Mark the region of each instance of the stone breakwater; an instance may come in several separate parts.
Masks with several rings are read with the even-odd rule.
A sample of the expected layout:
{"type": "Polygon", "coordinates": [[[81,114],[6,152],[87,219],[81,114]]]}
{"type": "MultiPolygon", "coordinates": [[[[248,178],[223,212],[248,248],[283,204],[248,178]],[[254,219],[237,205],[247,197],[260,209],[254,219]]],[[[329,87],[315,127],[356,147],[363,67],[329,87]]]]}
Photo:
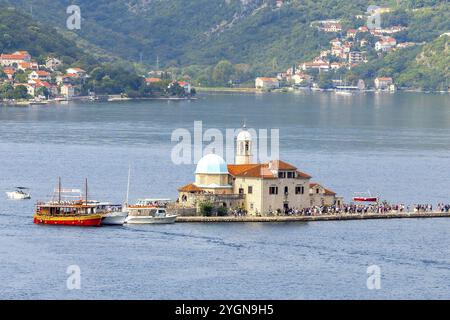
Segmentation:
{"type": "Polygon", "coordinates": [[[245,216],[237,217],[233,216],[217,217],[189,216],[181,216],[177,217],[177,223],[196,223],[206,223],[243,222],[267,222],[271,223],[282,222],[299,222],[322,221],[354,220],[375,219],[393,219],[416,218],[450,218],[450,212],[413,212],[409,213],[405,212],[390,212],[388,213],[377,214],[372,213],[360,214],[341,214],[327,215],[305,216],[245,216]]]}

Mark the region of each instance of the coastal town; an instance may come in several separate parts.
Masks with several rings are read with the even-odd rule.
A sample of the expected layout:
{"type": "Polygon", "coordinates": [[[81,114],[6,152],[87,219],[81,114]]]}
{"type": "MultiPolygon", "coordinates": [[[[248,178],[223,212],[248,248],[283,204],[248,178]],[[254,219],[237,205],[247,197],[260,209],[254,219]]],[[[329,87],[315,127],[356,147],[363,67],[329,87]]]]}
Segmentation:
{"type": "MultiPolygon", "coordinates": [[[[345,29],[339,18],[312,22],[310,27],[315,27],[320,32],[337,36],[329,41],[329,47],[321,50],[319,55],[308,61],[303,61],[296,63],[285,71],[278,73],[276,77],[256,77],[255,82],[255,89],[267,91],[283,88],[306,88],[316,90],[328,90],[353,91],[357,90],[396,91],[397,87],[391,75],[373,77],[373,84],[369,85],[362,79],[343,79],[341,74],[358,66],[369,62],[369,51],[375,52],[377,56],[393,51],[400,50],[418,45],[418,43],[410,42],[401,42],[396,39],[397,33],[407,30],[405,26],[394,25],[387,27],[369,27],[365,24],[358,27],[345,29]]],[[[366,21],[370,15],[389,13],[391,9],[387,7],[377,7],[368,11],[366,15],[359,15],[355,17],[358,21],[366,21]]]]}
{"type": "MultiPolygon", "coordinates": [[[[22,104],[26,105],[31,104],[46,104],[49,102],[57,102],[73,100],[105,100],[112,101],[130,99],[125,95],[97,95],[92,91],[84,92],[83,85],[90,79],[91,75],[83,69],[77,66],[64,67],[63,61],[57,57],[49,56],[42,63],[38,63],[31,55],[28,51],[16,51],[9,53],[0,55],[0,100],[5,103],[22,104]]],[[[167,91],[173,91],[177,96],[190,97],[195,94],[195,90],[188,81],[164,81],[161,76],[162,72],[155,76],[151,72],[147,75],[141,77],[144,84],[149,87],[165,84],[167,91]]]]}

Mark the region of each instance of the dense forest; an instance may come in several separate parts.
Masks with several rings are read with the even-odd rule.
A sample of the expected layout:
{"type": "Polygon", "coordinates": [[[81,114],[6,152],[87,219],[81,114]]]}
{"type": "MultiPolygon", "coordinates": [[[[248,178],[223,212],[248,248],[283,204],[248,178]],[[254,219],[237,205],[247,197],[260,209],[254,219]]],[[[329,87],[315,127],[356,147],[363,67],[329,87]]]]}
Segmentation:
{"type": "MultiPolygon", "coordinates": [[[[400,40],[420,43],[437,41],[439,35],[450,30],[450,4],[444,0],[390,0],[382,1],[352,0],[284,0],[282,6],[278,6],[275,0],[199,0],[192,1],[178,0],[80,0],[76,1],[62,0],[0,0],[0,7],[13,6],[31,15],[34,19],[47,23],[88,51],[93,56],[99,57],[101,52],[102,59],[132,61],[137,67],[170,69],[175,74],[191,76],[198,85],[226,85],[230,83],[248,83],[257,75],[272,75],[302,61],[310,59],[329,46],[329,40],[337,35],[320,32],[310,24],[316,20],[340,18],[345,28],[356,27],[364,22],[354,18],[365,13],[368,6],[372,4],[388,6],[396,10],[383,16],[383,25],[407,25],[407,30],[398,35],[400,40]],[[82,25],[80,30],[69,31],[65,28],[67,16],[66,9],[71,3],[81,6],[82,25]]],[[[431,70],[427,64],[416,62],[417,56],[430,49],[426,45],[405,49],[400,53],[389,53],[379,57],[372,53],[372,59],[368,65],[353,71],[349,76],[358,76],[365,78],[386,73],[390,66],[396,76],[401,76],[402,84],[423,87],[428,75],[416,82],[409,80],[415,76],[403,74],[412,67],[418,72],[429,74],[431,70]],[[403,67],[394,63],[396,56],[404,56],[403,67]]],[[[438,60],[442,63],[440,56],[435,56],[434,61],[438,60]]],[[[432,83],[443,83],[441,79],[432,83]]]]}

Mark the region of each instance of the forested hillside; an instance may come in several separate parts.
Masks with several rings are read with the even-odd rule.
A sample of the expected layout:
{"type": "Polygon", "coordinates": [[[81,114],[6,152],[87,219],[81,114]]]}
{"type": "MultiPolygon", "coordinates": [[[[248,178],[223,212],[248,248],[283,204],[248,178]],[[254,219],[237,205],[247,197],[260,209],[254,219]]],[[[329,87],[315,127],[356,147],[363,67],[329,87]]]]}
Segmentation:
{"type": "MultiPolygon", "coordinates": [[[[73,39],[115,56],[155,68],[158,62],[161,68],[179,68],[205,83],[213,85],[221,82],[214,78],[214,69],[220,61],[220,68],[229,68],[228,61],[234,70],[233,77],[239,81],[247,81],[257,74],[268,74],[285,69],[293,64],[310,59],[319,53],[335,35],[319,32],[311,23],[318,20],[339,18],[345,28],[356,27],[366,22],[354,16],[363,15],[370,4],[389,6],[395,11],[383,16],[383,24],[407,26],[409,28],[398,35],[401,40],[419,43],[433,41],[441,34],[450,30],[450,6],[446,0],[392,0],[380,1],[352,0],[286,0],[282,1],[268,0],[147,0],[0,0],[1,7],[14,6],[27,13],[32,13],[33,18],[50,24],[73,39]],[[81,30],[70,32],[65,28],[67,16],[66,9],[71,3],[81,6],[82,23],[81,30]]],[[[371,65],[377,66],[387,57],[383,56],[371,65]]],[[[411,58],[411,63],[416,57],[409,51],[405,56],[411,58]]]]}

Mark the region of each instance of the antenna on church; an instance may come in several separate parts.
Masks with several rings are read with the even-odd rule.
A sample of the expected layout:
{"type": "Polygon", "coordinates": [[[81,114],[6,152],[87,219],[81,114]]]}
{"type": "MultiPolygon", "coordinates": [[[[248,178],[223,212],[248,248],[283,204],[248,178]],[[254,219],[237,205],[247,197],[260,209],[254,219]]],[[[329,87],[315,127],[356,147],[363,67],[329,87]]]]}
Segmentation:
{"type": "Polygon", "coordinates": [[[243,122],[243,126],[242,126],[245,130],[246,128],[246,118],[244,118],[243,122]]]}

